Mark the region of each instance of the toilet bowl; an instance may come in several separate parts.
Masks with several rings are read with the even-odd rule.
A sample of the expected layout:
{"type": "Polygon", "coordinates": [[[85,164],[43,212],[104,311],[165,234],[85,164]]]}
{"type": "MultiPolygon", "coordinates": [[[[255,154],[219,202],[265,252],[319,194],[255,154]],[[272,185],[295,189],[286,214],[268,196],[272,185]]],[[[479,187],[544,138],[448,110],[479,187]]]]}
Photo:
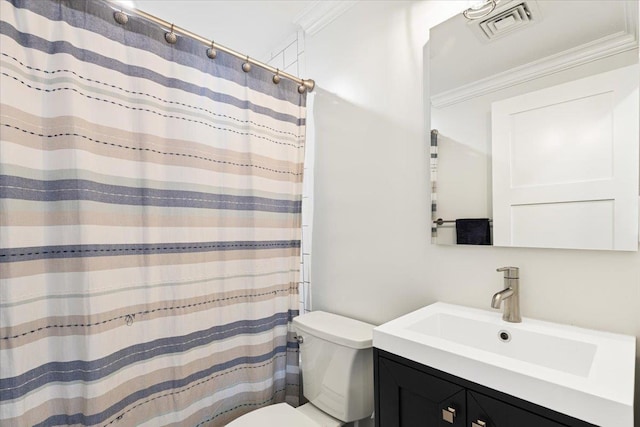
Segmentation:
{"type": "Polygon", "coordinates": [[[281,403],[261,408],[244,415],[230,423],[228,427],[280,427],[284,426],[307,427],[338,427],[350,422],[370,417],[373,411],[374,400],[373,393],[373,370],[372,335],[373,325],[338,315],[320,311],[315,311],[294,318],[293,325],[300,343],[301,367],[303,394],[310,402],[295,409],[286,403],[281,403]]]}

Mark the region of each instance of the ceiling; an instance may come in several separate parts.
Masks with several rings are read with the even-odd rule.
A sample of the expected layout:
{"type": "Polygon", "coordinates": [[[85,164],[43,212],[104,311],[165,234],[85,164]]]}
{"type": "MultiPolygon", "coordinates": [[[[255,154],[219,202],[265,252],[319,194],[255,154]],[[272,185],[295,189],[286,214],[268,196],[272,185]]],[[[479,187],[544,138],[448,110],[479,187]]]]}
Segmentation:
{"type": "Polygon", "coordinates": [[[262,61],[269,61],[271,50],[295,33],[298,27],[294,22],[306,8],[313,6],[317,1],[307,0],[152,0],[134,0],[133,5],[137,8],[208,39],[212,39],[219,44],[262,61]]]}

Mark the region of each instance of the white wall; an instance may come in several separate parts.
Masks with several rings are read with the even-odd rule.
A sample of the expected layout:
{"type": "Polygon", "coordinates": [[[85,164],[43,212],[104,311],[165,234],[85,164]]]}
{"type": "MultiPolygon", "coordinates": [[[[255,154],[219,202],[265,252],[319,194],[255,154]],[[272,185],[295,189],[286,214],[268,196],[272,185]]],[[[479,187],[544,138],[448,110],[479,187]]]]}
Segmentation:
{"type": "MultiPolygon", "coordinates": [[[[479,247],[436,246],[430,244],[428,136],[428,112],[423,100],[428,98],[428,88],[424,87],[424,47],[428,40],[428,29],[462,9],[467,2],[435,1],[408,2],[396,1],[361,1],[322,31],[306,39],[307,76],[315,79],[318,87],[315,99],[315,162],[313,272],[313,308],[331,311],[378,324],[435,301],[441,301],[488,309],[492,294],[502,287],[501,275],[495,272],[496,267],[513,265],[521,268],[521,305],[524,316],[590,328],[640,336],[640,253],[479,247]]],[[[640,425],[640,403],[636,403],[636,427],[640,425]]],[[[639,379],[636,375],[636,402],[640,394],[639,379]]]]}

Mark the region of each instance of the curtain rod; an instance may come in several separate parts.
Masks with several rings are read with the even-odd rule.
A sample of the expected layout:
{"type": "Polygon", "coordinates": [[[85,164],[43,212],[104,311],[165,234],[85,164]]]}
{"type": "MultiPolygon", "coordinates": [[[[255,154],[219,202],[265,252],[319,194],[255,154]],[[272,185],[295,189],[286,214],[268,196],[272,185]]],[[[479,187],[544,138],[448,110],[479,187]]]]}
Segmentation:
{"type": "MultiPolygon", "coordinates": [[[[311,79],[302,79],[257,60],[226,47],[213,42],[188,30],[181,28],[169,22],[136,8],[127,6],[116,0],[106,0],[114,10],[124,13],[125,10],[130,13],[134,14],[165,28],[169,29],[170,33],[176,34],[177,33],[186,36],[202,43],[212,49],[216,49],[246,61],[246,63],[255,65],[274,73],[274,84],[278,82],[279,78],[286,78],[299,84],[298,92],[303,93],[307,91],[312,92],[315,86],[315,81],[311,79]]],[[[119,17],[115,16],[116,21],[122,24],[126,23],[126,18],[123,23],[119,17]]],[[[243,64],[243,70],[248,71],[243,64]]]]}

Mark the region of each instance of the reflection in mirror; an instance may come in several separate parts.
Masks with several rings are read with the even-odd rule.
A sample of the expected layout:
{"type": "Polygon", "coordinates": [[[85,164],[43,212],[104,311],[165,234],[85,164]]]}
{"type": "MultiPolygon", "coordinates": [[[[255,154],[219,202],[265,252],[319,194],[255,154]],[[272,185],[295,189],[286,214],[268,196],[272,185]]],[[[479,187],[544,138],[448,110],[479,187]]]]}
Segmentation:
{"type": "Polygon", "coordinates": [[[604,0],[552,1],[548,0],[500,0],[492,11],[482,18],[468,19],[461,13],[431,29],[429,45],[429,79],[431,110],[432,146],[432,189],[432,239],[439,244],[493,244],[503,246],[637,250],[638,242],[638,6],[638,1],[604,0]],[[609,181],[611,192],[601,191],[604,181],[609,181]],[[489,226],[489,242],[482,235],[489,226]],[[619,88],[621,79],[628,83],[619,88]]]}

